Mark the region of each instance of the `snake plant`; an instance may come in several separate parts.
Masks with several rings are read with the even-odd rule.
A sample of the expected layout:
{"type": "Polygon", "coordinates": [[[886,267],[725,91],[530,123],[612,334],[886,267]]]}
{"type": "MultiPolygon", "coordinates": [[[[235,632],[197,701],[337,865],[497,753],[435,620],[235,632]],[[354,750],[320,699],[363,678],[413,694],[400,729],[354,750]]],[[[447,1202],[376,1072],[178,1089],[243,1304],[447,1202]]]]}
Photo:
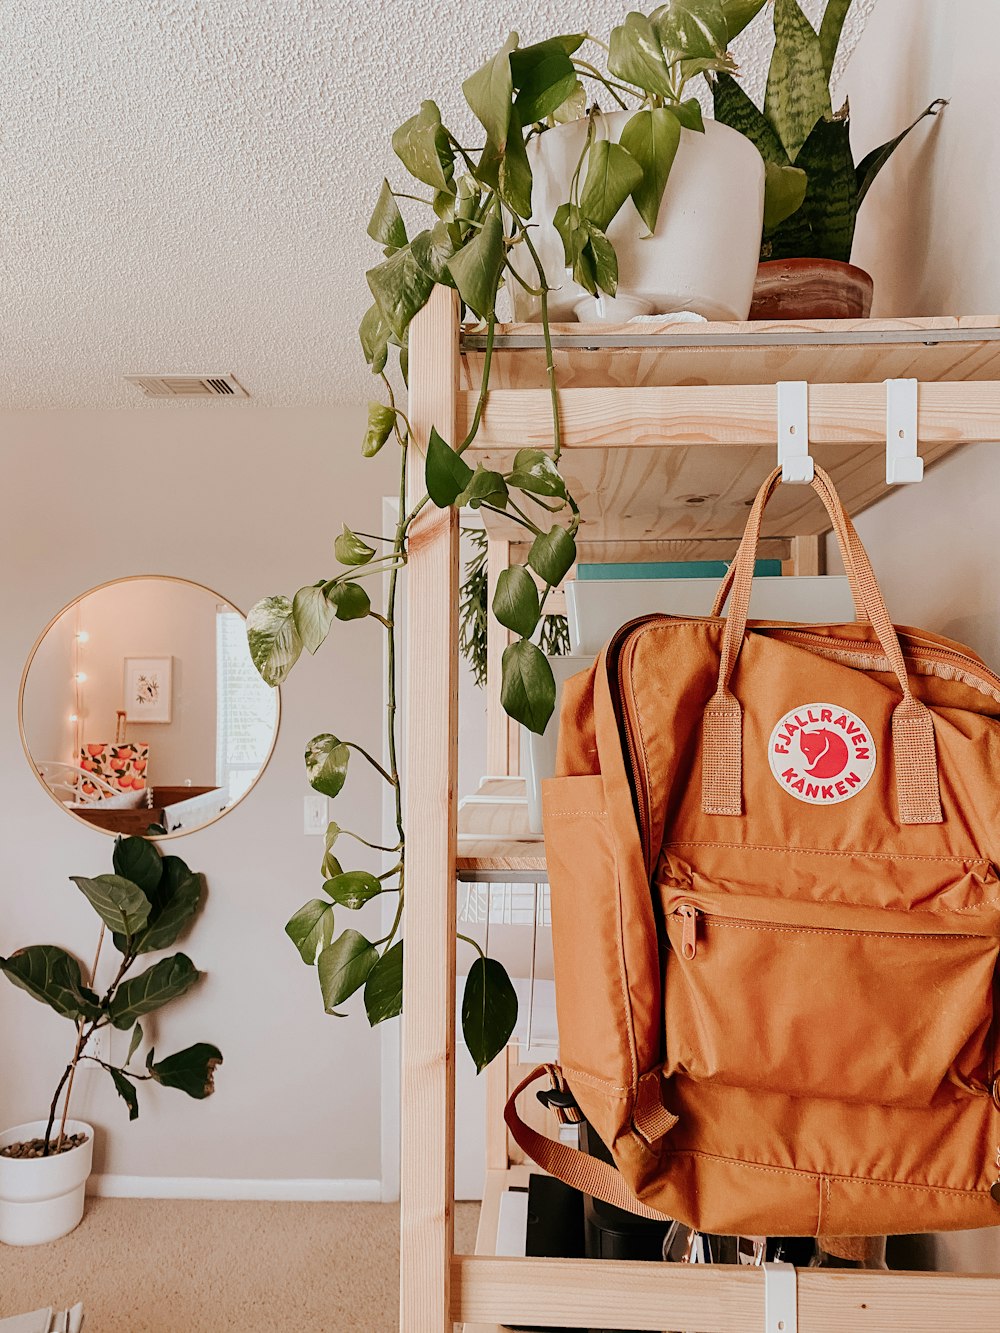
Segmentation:
{"type": "Polygon", "coordinates": [[[853,0],[828,0],[818,32],[795,0],[775,0],[773,16],[775,44],[768,73],[763,109],[758,108],[727,70],[710,73],[716,119],[740,131],[754,142],[764,158],[767,172],[761,259],[818,258],[849,262],[858,210],[874,180],[898,146],[924,117],[935,115],[946,102],[937,98],[902,132],[855,163],[850,141],[850,120],[847,102],[834,113],[830,89],[830,81],[843,26],[853,0]]]}

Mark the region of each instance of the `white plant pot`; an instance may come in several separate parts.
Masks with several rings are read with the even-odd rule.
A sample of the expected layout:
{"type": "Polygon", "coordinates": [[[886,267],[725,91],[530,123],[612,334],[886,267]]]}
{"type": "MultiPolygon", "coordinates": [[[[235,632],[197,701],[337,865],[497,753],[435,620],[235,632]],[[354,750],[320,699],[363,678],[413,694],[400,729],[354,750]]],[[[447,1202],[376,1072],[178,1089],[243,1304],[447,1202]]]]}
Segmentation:
{"type": "MultiPolygon", "coordinates": [[[[745,320],[749,312],[757,269],[763,220],[764,166],[760,153],[747,138],[724,124],[708,120],[704,134],[683,128],[652,237],[629,198],[607,230],[619,258],[618,298],[642,304],[653,315],[692,310],[710,320],[745,320]]],[[[548,130],[527,145],[533,175],[532,238],[553,291],[549,294],[549,317],[554,322],[575,320],[577,306],[589,296],[566,271],[562,242],[551,220],[560,205],[569,201],[572,179],[585,142],[587,121],[583,119],[548,130]]],[[[539,300],[510,282],[516,320],[535,323],[540,317],[539,300]]],[[[632,112],[615,112],[598,118],[596,135],[617,142],[632,112]]],[[[537,287],[537,272],[523,244],[515,247],[511,256],[524,280],[537,287]]]]}
{"type": "MultiPolygon", "coordinates": [[[[84,1208],[85,1189],[92,1167],[94,1130],[84,1122],[67,1120],[66,1132],[87,1134],[87,1142],[71,1151],[48,1157],[22,1160],[0,1156],[0,1242],[10,1245],[25,1246],[51,1242],[71,1232],[80,1223],[84,1208]]],[[[0,1134],[0,1148],[16,1142],[44,1136],[47,1121],[41,1120],[16,1126],[0,1134]]]]}

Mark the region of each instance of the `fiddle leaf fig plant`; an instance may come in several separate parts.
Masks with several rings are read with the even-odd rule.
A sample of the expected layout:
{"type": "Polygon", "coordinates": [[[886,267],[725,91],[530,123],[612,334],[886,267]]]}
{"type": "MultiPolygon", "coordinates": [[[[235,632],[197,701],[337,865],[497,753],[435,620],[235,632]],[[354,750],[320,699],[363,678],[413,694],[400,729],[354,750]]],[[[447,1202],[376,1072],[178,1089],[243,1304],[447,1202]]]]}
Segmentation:
{"type": "Polygon", "coordinates": [[[775,43],[768,74],[763,109],[759,109],[726,69],[711,73],[715,119],[739,131],[756,144],[765,161],[765,209],[761,259],[818,258],[850,262],[857,212],[874,180],[899,145],[924,117],[936,115],[947,102],[937,98],[903,131],[855,164],[850,142],[850,121],[847,103],[835,113],[832,106],[830,80],[844,22],[852,0],[828,0],[818,33],[795,0],[775,0],[773,16],[775,43]]]}
{"type": "MultiPolygon", "coordinates": [[[[698,101],[687,93],[692,79],[710,72],[728,77],[736,68],[727,46],[763,6],[765,0],[669,0],[648,14],[629,13],[605,43],[587,33],[562,34],[523,47],[516,32],[461,85],[479,130],[472,144],[444,124],[437,102],[427,98],[391,135],[397,170],[381,181],[367,230],[382,256],[365,275],[373,303],[362,317],[358,339],[385,398],[370,403],[361,452],[370,457],[394,442],[399,459],[399,521],[388,538],[344,529],[332,553],[340,567],[292,595],[267,596],[249,613],[248,632],[252,658],[267,683],[281,685],[302,653],[351,632],[337,621],[374,618],[387,633],[386,725],[383,762],[337,734],[318,735],[306,748],[307,778],[316,789],[336,798],[348,778],[348,759],[357,754],[384,779],[393,795],[395,829],[389,846],[331,823],[324,852],[322,893],[298,910],[285,928],[305,964],[317,969],[324,1009],[333,1015],[360,990],[372,1025],[402,1010],[402,929],[406,854],[397,735],[397,630],[399,585],[413,523],[428,504],[502,517],[526,534],[527,563],[498,580],[492,611],[514,638],[503,654],[501,696],[507,714],[533,731],[542,732],[553,714],[556,683],[539,641],[561,646],[564,632],[549,622],[547,600],[575,563],[580,510],[560,470],[561,432],[547,299],[556,274],[546,274],[532,239],[532,174],[528,145],[570,120],[585,120],[584,142],[567,197],[553,213],[570,271],[590,293],[616,294],[618,259],[607,230],[630,197],[650,230],[654,230],[682,130],[704,130],[698,101]],[[478,433],[489,389],[499,292],[514,282],[539,300],[552,414],[551,449],[520,449],[505,470],[470,465],[464,456],[478,433]],[[465,438],[450,438],[451,423],[436,422],[421,460],[406,413],[397,406],[391,370],[408,377],[408,329],[437,284],[456,290],[465,317],[483,321],[486,333],[478,402],[465,438]],[[395,919],[383,937],[371,941],[351,925],[337,933],[334,920],[389,892],[396,895],[395,919]],[[378,877],[343,868],[337,858],[347,837],[384,854],[392,865],[378,877]],[[601,134],[597,98],[631,114],[618,144],[601,134]],[[408,508],[408,473],[422,463],[426,495],[408,508]],[[373,601],[372,576],[387,576],[379,609],[373,601]]],[[[505,1046],[517,1015],[516,998],[505,970],[469,940],[478,955],[469,972],[462,1012],[464,1037],[479,1070],[505,1046]]],[[[466,625],[470,651],[482,652],[485,592],[480,570],[466,625]]]]}
{"type": "Polygon", "coordinates": [[[73,955],[57,945],[29,945],[0,960],[0,969],[12,983],[75,1024],[73,1055],[60,1076],[51,1102],[41,1156],[62,1150],[74,1079],[81,1062],[91,1062],[106,1070],[133,1120],[140,1114],[136,1084],[151,1080],[201,1100],[214,1092],[214,1072],[223,1057],[216,1046],[201,1042],[159,1060],[152,1047],[138,1070],[131,1065],[144,1037],[140,1020],[186,993],[202,976],[182,951],[162,957],[133,976],[132,971],[143,955],[171,948],[188,927],[201,906],[202,880],[178,856],[161,856],[151,842],[139,837],[118,838],[113,849],[113,872],[94,877],[70,876],[102,921],[96,955],[88,974],[73,955]],[[95,1035],[103,1029],[132,1030],[127,1057],[119,1066],[95,1054],[95,1035]],[[109,932],[120,959],[103,995],[93,988],[102,947],[109,932]],[[53,1145],[54,1125],[63,1096],[60,1130],[53,1145]]]}

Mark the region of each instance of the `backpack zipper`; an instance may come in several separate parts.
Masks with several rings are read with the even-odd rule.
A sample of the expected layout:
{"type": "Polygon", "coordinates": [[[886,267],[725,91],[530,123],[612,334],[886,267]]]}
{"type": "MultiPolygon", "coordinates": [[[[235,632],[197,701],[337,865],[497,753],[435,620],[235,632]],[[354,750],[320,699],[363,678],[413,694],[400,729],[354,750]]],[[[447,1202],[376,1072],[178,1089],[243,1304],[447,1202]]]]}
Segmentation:
{"type": "Polygon", "coordinates": [[[682,919],[681,953],[686,960],[691,961],[697,956],[699,920],[703,918],[712,925],[778,933],[807,934],[857,935],[908,940],[979,939],[984,937],[973,933],[963,932],[911,932],[851,929],[823,926],[801,926],[780,922],[760,922],[710,913],[689,903],[681,903],[669,913],[682,919]]]}

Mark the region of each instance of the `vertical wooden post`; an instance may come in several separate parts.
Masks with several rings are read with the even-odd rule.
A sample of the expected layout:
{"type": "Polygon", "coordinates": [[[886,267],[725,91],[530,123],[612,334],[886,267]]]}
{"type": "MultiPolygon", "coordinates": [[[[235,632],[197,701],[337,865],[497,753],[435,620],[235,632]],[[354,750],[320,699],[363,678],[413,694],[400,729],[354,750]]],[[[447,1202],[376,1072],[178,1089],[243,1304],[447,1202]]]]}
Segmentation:
{"type": "MultiPolygon", "coordinates": [[[[509,634],[490,612],[487,623],[487,740],[486,773],[492,776],[505,776],[511,774],[508,719],[501,704],[501,666],[503,653],[509,641],[509,634]]],[[[510,541],[502,539],[488,538],[487,550],[488,603],[491,608],[499,574],[510,565],[510,541]]]]}
{"type": "MultiPolygon", "coordinates": [[[[410,531],[407,580],[406,832],[406,911],[402,1037],[400,1333],[451,1333],[450,1271],[453,1256],[456,865],[458,519],[454,509],[440,510],[428,503],[410,531]]],[[[409,492],[411,505],[424,494],[423,453],[432,425],[450,443],[454,443],[459,366],[457,294],[440,286],[410,327],[410,416],[416,446],[410,461],[409,492]]]]}
{"type": "Polygon", "coordinates": [[[825,535],[804,535],[791,538],[791,557],[794,575],[821,575],[826,573],[825,546],[825,535]]]}

